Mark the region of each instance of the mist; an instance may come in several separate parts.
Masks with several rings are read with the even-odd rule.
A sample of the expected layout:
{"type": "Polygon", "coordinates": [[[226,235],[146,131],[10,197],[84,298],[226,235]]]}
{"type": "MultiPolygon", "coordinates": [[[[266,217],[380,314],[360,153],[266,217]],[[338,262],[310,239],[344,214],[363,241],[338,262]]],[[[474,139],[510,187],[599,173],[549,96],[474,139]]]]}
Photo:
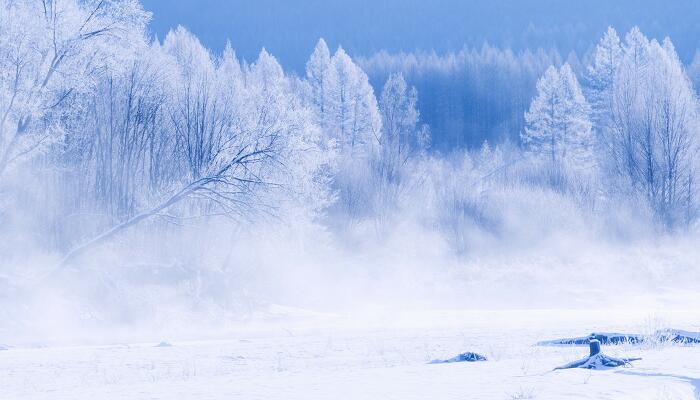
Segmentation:
{"type": "MultiPolygon", "coordinates": [[[[558,2],[383,3],[349,2],[297,5],[292,2],[197,2],[198,16],[189,2],[0,0],[0,351],[0,364],[12,369],[8,383],[15,398],[59,392],[89,399],[91,391],[73,383],[87,364],[95,389],[119,397],[131,381],[167,398],[181,380],[194,396],[205,379],[236,378],[249,383],[277,374],[292,380],[353,368],[362,383],[367,364],[391,376],[430,376],[423,369],[405,375],[396,367],[417,368],[453,359],[443,353],[472,345],[506,370],[505,383],[513,392],[521,378],[547,393],[566,393],[566,386],[529,373],[531,359],[549,363],[569,357],[574,350],[539,350],[543,335],[578,335],[581,329],[642,332],[646,347],[619,347],[677,361],[685,350],[665,342],[669,328],[691,330],[698,327],[699,241],[700,57],[696,55],[697,5],[682,1],[662,13],[654,2],[637,5],[592,1],[564,7],[558,2]],[[55,377],[36,393],[21,379],[24,370],[55,377]],[[129,366],[106,366],[97,355],[120,351],[129,366]],[[57,369],[45,369],[36,358],[46,355],[57,369]]],[[[283,389],[264,392],[264,385],[239,388],[241,398],[283,396],[283,389]]],[[[681,393],[690,393],[693,380],[674,373],[659,374],[681,393]]],[[[644,390],[639,375],[624,390],[644,390]]],[[[535,398],[521,388],[508,398],[535,398]]],[[[323,397],[323,387],[300,390],[323,397]]]]}

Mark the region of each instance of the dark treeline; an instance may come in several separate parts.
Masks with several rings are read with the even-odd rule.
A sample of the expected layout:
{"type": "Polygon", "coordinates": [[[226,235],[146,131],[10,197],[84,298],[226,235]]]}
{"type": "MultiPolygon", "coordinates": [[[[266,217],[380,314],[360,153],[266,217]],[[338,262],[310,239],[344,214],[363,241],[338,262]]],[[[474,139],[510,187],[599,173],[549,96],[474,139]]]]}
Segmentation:
{"type": "MultiPolygon", "coordinates": [[[[463,148],[478,148],[486,140],[493,143],[509,140],[517,143],[525,124],[524,115],[535,92],[535,86],[538,79],[550,65],[560,65],[566,61],[578,75],[585,78],[586,66],[591,63],[595,53],[595,46],[589,45],[586,52],[581,55],[571,52],[565,58],[555,49],[542,49],[519,51],[484,44],[481,48],[465,48],[455,53],[438,54],[434,52],[400,53],[392,54],[382,51],[369,57],[359,58],[358,62],[367,73],[374,88],[380,88],[390,74],[399,72],[403,74],[408,82],[416,87],[421,97],[418,107],[425,123],[432,127],[433,150],[448,152],[463,148]]],[[[696,89],[700,84],[700,52],[688,62],[687,72],[696,89]]]]}
{"type": "MultiPolygon", "coordinates": [[[[441,55],[433,53],[410,53],[390,54],[382,52],[359,61],[360,65],[366,70],[374,86],[379,88],[390,74],[400,72],[420,93],[419,110],[424,121],[431,126],[434,150],[451,152],[457,149],[478,148],[485,140],[496,141],[510,140],[516,142],[524,126],[523,114],[534,94],[536,81],[548,66],[562,64],[562,58],[556,50],[543,50],[516,52],[485,45],[479,49],[464,49],[460,52],[441,55]]],[[[574,67],[578,67],[575,57],[571,57],[574,67]]]]}

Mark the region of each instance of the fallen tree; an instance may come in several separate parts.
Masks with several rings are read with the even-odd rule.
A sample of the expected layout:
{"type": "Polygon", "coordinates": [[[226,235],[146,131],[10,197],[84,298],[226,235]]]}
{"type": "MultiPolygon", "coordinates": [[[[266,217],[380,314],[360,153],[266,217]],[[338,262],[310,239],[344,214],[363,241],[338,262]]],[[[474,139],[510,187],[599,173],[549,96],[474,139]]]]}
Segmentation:
{"type": "Polygon", "coordinates": [[[568,338],[564,338],[538,342],[537,345],[544,346],[571,345],[584,345],[589,344],[591,339],[597,339],[602,345],[619,344],[634,344],[668,342],[683,344],[700,344],[700,332],[693,332],[675,329],[661,329],[649,335],[624,333],[614,333],[594,332],[587,336],[568,338]]]}
{"type": "Polygon", "coordinates": [[[264,184],[265,182],[255,174],[250,173],[250,166],[263,162],[267,158],[274,156],[274,142],[270,141],[266,146],[262,147],[257,146],[253,147],[244,146],[239,149],[235,155],[214,172],[191,182],[167,197],[156,205],[110,228],[91,239],[75,247],[65,255],[59,265],[50,272],[48,276],[52,275],[75,260],[89,250],[107,241],[119,233],[147,219],[158,215],[188,198],[197,198],[209,201],[217,206],[227,213],[233,212],[235,208],[239,208],[247,205],[244,195],[250,191],[252,186],[264,184]]]}
{"type": "Polygon", "coordinates": [[[604,369],[630,365],[631,361],[641,360],[641,358],[617,358],[605,355],[601,351],[601,345],[600,341],[592,337],[589,342],[590,353],[588,357],[567,364],[559,367],[556,367],[555,370],[576,368],[595,369],[604,369]]]}

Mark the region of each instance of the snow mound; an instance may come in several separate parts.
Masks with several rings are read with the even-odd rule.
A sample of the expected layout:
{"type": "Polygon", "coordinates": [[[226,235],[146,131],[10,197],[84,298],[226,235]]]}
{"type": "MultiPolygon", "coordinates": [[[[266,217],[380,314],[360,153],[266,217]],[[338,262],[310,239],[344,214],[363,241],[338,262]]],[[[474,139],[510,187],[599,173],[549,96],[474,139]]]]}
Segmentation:
{"type": "Polygon", "coordinates": [[[676,343],[687,344],[700,344],[700,332],[693,332],[681,330],[668,329],[670,330],[665,330],[657,331],[654,335],[655,338],[660,341],[668,341],[676,343]]]}
{"type": "Polygon", "coordinates": [[[450,363],[463,362],[468,362],[487,361],[486,357],[477,353],[471,352],[466,352],[449,359],[443,360],[438,359],[430,361],[430,364],[450,363]]]}

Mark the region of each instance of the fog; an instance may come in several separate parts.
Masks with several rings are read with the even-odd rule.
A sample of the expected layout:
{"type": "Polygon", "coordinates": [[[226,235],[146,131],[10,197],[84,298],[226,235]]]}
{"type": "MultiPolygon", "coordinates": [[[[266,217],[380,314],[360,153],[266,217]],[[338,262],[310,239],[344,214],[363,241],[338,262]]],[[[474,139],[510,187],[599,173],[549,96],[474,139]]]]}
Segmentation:
{"type": "MultiPolygon", "coordinates": [[[[428,48],[433,31],[403,49],[390,40],[360,47],[367,38],[340,39],[342,31],[307,32],[277,60],[279,46],[235,37],[231,46],[219,47],[180,26],[152,38],[164,26],[136,1],[53,3],[48,11],[26,1],[0,1],[0,259],[0,337],[15,343],[91,343],[212,335],[289,316],[350,315],[361,318],[423,310],[683,307],[697,300],[698,268],[697,137],[698,105],[692,80],[671,39],[648,37],[637,27],[618,32],[594,22],[595,36],[585,43],[533,41],[510,48],[510,41],[495,35],[492,46],[480,46],[490,31],[483,31],[470,43],[451,36],[455,48],[428,48]],[[582,52],[562,58],[557,46],[582,52]],[[48,12],[62,23],[42,23],[48,12]]],[[[685,35],[683,54],[692,54],[685,35]]]]}

